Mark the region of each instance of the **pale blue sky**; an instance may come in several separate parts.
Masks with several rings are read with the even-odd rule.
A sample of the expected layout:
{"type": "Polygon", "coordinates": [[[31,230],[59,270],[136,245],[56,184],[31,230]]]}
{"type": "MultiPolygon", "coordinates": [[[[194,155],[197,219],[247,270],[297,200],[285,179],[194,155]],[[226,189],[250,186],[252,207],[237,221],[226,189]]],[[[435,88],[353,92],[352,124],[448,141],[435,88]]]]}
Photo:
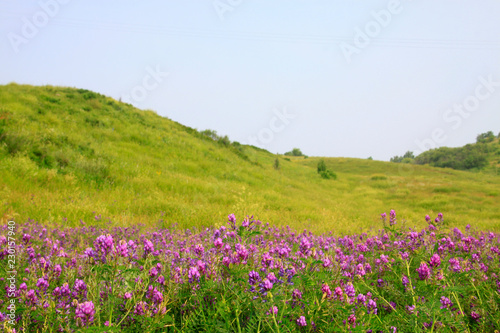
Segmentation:
{"type": "Polygon", "coordinates": [[[344,156],[387,160],[408,150],[417,151],[432,146],[460,146],[474,141],[477,134],[490,130],[500,132],[500,2],[495,0],[475,1],[397,1],[251,0],[158,1],[0,0],[0,84],[12,82],[40,85],[44,84],[85,88],[128,101],[142,109],[151,109],[168,118],[198,129],[212,129],[234,141],[253,143],[274,153],[283,153],[295,147],[312,156],[344,156]],[[149,73],[159,71],[155,78],[149,73]]]}

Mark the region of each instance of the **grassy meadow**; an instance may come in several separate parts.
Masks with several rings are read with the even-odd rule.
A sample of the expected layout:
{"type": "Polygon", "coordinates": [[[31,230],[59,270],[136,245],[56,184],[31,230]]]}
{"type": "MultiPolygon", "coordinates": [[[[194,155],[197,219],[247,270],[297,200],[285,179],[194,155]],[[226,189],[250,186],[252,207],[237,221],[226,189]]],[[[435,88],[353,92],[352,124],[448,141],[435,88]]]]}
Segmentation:
{"type": "MultiPolygon", "coordinates": [[[[482,170],[462,171],[420,165],[347,158],[329,158],[276,155],[259,148],[236,143],[211,131],[198,131],[157,115],[84,89],[9,84],[0,87],[0,277],[0,330],[9,332],[498,332],[500,295],[500,176],[496,174],[497,155],[489,159],[490,165],[482,170]]],[[[497,137],[489,143],[496,153],[499,142],[497,137]]]]}
{"type": "Polygon", "coordinates": [[[337,174],[337,180],[320,178],[316,169],[319,158],[277,156],[261,149],[224,140],[215,140],[195,130],[158,115],[153,111],[144,111],[88,90],[47,86],[37,87],[27,85],[9,84],[0,87],[0,212],[4,223],[9,217],[21,222],[32,219],[51,226],[78,226],[81,220],[88,224],[110,227],[138,224],[154,227],[170,226],[175,223],[184,228],[207,226],[223,222],[231,212],[238,216],[253,215],[261,221],[319,232],[333,231],[340,234],[380,228],[379,214],[393,208],[406,218],[408,226],[425,226],[422,216],[443,212],[452,226],[463,227],[469,223],[481,229],[500,231],[500,177],[493,172],[472,172],[350,158],[324,158],[327,166],[337,174]],[[275,159],[279,159],[279,169],[274,168],[275,159]]]}

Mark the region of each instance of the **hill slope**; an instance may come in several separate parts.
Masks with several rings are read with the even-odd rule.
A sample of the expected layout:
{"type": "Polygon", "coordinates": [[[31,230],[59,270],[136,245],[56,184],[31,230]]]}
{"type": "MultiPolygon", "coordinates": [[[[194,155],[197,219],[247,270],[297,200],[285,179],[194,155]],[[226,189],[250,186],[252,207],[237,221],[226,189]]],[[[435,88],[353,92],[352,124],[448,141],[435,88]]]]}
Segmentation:
{"type": "Polygon", "coordinates": [[[225,220],[229,212],[241,217],[249,213],[264,221],[322,232],[329,230],[348,232],[378,226],[377,214],[393,209],[411,220],[410,225],[422,225],[421,216],[442,211],[447,219],[459,226],[469,223],[500,231],[500,177],[414,165],[410,169],[393,163],[355,159],[327,158],[325,163],[338,174],[338,180],[323,180],[316,172],[317,158],[286,158],[278,156],[280,169],[273,168],[276,156],[262,149],[221,140],[217,141],[194,130],[149,111],[144,111],[87,90],[46,86],[42,87],[10,84],[0,87],[0,212],[3,216],[14,215],[20,221],[30,218],[54,224],[78,225],[80,219],[87,223],[121,225],[136,223],[165,226],[176,222],[185,227],[208,225],[225,220]]]}
{"type": "Polygon", "coordinates": [[[468,144],[462,147],[453,148],[443,147],[430,150],[422,153],[414,159],[414,164],[427,164],[439,167],[446,167],[461,170],[481,170],[498,175],[500,164],[500,139],[494,137],[492,132],[488,132],[491,136],[486,140],[477,142],[472,144],[468,144]]]}

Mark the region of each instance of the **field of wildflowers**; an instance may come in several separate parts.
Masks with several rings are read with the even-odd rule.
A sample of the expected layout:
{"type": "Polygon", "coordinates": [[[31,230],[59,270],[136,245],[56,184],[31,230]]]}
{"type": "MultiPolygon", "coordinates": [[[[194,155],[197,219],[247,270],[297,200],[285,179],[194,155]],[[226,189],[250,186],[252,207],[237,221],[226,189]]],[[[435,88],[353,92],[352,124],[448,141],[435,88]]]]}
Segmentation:
{"type": "Polygon", "coordinates": [[[341,236],[330,234],[316,235],[306,230],[296,232],[288,227],[276,228],[247,216],[240,223],[232,213],[223,226],[196,230],[179,230],[174,224],[170,229],[143,230],[144,226],[104,228],[84,225],[73,228],[48,228],[32,220],[16,226],[15,230],[8,225],[0,226],[0,264],[4,273],[11,270],[8,266],[9,255],[16,253],[15,289],[6,277],[0,278],[4,287],[0,291],[0,326],[6,332],[326,332],[493,332],[500,329],[499,305],[500,301],[500,234],[475,231],[468,226],[466,230],[450,229],[441,213],[433,219],[426,215],[427,227],[419,231],[405,226],[392,209],[389,214],[382,214],[378,233],[341,236]],[[10,312],[10,295],[16,299],[15,313],[10,312]],[[8,237],[15,234],[15,242],[8,237]]]}

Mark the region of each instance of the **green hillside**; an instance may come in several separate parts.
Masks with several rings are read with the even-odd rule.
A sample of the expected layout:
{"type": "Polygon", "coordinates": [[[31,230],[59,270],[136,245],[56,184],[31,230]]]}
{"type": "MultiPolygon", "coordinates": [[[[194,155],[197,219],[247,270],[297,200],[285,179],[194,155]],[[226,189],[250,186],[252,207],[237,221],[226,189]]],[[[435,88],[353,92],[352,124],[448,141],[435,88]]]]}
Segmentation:
{"type": "Polygon", "coordinates": [[[402,156],[395,156],[391,158],[391,162],[400,163],[408,163],[422,165],[429,165],[444,168],[449,168],[457,170],[466,170],[474,172],[481,172],[496,175],[500,175],[500,132],[496,137],[492,131],[477,135],[476,143],[468,144],[462,147],[440,147],[426,151],[415,157],[412,151],[408,151],[402,156]]]}
{"type": "Polygon", "coordinates": [[[137,223],[164,227],[176,223],[183,227],[212,225],[225,220],[228,214],[253,215],[263,221],[321,232],[333,230],[343,233],[378,227],[380,213],[393,209],[410,220],[408,225],[423,225],[422,216],[444,212],[446,220],[459,227],[469,223],[500,232],[500,177],[487,173],[474,173],[416,165],[410,165],[358,159],[325,158],[326,166],[337,174],[337,179],[322,179],[317,172],[318,158],[277,156],[259,148],[232,143],[228,139],[209,136],[158,115],[152,111],[144,111],[87,90],[46,86],[42,87],[11,84],[0,87],[0,213],[3,217],[14,216],[21,222],[29,218],[54,225],[78,225],[80,220],[94,224],[128,225],[137,223]],[[280,168],[275,168],[277,157],[280,168]]]}
{"type": "Polygon", "coordinates": [[[424,152],[415,158],[414,163],[419,164],[428,164],[434,166],[451,168],[459,170],[470,170],[475,171],[482,170],[497,175],[499,174],[500,160],[500,142],[499,137],[495,137],[492,131],[479,135],[476,143],[454,148],[442,147],[424,152]]]}

